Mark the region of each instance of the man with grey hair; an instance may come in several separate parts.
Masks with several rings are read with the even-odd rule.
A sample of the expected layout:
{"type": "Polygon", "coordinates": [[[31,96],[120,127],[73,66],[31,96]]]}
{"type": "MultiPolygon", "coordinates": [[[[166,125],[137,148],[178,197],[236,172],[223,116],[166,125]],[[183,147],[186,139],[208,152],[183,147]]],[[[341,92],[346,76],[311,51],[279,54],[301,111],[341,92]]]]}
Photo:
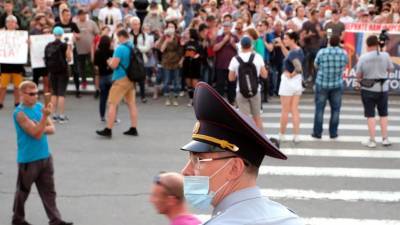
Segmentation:
{"type": "Polygon", "coordinates": [[[154,178],[154,182],[151,189],[150,199],[149,199],[156,209],[160,214],[164,214],[170,221],[170,225],[176,225],[180,224],[191,225],[197,225],[202,223],[196,217],[190,214],[187,208],[184,196],[183,183],[183,175],[175,172],[164,172],[166,173],[161,173],[154,178]]]}
{"type": "MultiPolygon", "coordinates": [[[[24,68],[22,64],[0,64],[1,65],[0,88],[0,109],[2,109],[4,100],[5,99],[7,86],[9,85],[10,81],[13,81],[14,87],[14,104],[16,108],[20,102],[19,95],[18,87],[21,82],[22,82],[24,78],[23,79],[24,68]]],[[[6,18],[6,25],[5,30],[10,31],[14,31],[18,29],[17,18],[13,15],[8,15],[6,18]]]]}

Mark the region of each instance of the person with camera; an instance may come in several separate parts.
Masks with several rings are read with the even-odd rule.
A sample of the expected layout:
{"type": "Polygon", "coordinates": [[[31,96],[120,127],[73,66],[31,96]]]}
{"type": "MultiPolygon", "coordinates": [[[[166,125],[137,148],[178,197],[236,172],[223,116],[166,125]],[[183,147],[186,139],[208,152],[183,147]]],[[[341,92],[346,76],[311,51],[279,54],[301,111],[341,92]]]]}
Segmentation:
{"type": "Polygon", "coordinates": [[[376,139],[375,141],[376,131],[375,108],[377,108],[380,119],[381,132],[382,136],[382,146],[390,146],[391,144],[388,138],[388,132],[387,128],[388,124],[388,94],[389,88],[388,73],[394,69],[394,66],[388,53],[383,51],[379,51],[380,43],[384,44],[385,40],[384,35],[380,35],[380,40],[374,35],[368,37],[366,41],[367,47],[367,53],[363,54],[359,59],[356,70],[357,78],[359,84],[357,88],[361,88],[361,97],[364,109],[364,115],[367,119],[368,125],[369,139],[361,143],[370,148],[376,148],[376,139]]]}

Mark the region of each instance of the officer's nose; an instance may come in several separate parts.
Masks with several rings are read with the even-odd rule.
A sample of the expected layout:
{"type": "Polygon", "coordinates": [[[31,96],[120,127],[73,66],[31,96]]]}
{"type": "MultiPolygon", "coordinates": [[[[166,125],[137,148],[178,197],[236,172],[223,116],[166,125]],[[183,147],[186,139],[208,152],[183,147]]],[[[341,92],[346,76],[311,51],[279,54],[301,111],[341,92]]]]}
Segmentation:
{"type": "Polygon", "coordinates": [[[189,159],[185,166],[181,171],[181,173],[185,176],[193,176],[194,174],[194,172],[193,165],[189,159]]]}

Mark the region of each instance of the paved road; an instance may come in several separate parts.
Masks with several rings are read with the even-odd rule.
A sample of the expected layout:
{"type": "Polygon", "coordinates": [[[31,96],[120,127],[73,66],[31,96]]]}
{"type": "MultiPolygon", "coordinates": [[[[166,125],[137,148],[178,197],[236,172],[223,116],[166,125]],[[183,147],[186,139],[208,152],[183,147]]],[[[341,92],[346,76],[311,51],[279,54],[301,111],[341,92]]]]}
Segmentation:
{"type": "MultiPolygon", "coordinates": [[[[189,140],[194,122],[194,115],[192,109],[186,107],[187,99],[181,99],[181,107],[165,107],[162,100],[150,101],[146,104],[139,104],[139,138],[122,136],[122,132],[128,128],[128,118],[126,106],[122,106],[119,113],[122,123],[115,127],[113,140],[105,140],[96,136],[94,130],[104,126],[99,120],[97,111],[98,105],[90,95],[77,100],[71,96],[67,100],[67,113],[71,120],[69,124],[57,125],[57,133],[49,139],[55,160],[56,180],[59,207],[65,219],[74,221],[77,225],[89,225],[167,224],[167,220],[156,213],[148,201],[148,192],[154,175],[163,170],[180,171],[186,160],[187,154],[177,150],[189,140]]],[[[286,205],[303,217],[308,224],[328,225],[335,224],[357,225],[362,224],[400,224],[400,131],[400,97],[392,97],[390,108],[390,134],[394,143],[393,147],[385,148],[378,145],[377,149],[371,150],[361,146],[360,141],[367,136],[367,129],[362,114],[360,100],[354,96],[345,96],[339,139],[333,143],[327,138],[317,141],[310,138],[313,108],[312,96],[303,96],[301,111],[303,116],[301,134],[302,142],[296,145],[289,141],[282,144],[282,149],[290,158],[286,161],[269,159],[265,160],[260,170],[259,186],[264,189],[266,195],[286,205]]],[[[13,195],[16,177],[15,148],[15,137],[10,108],[12,96],[8,95],[5,109],[0,111],[0,225],[8,225],[10,220],[13,195]]],[[[36,191],[35,189],[26,206],[28,221],[36,225],[45,225],[47,220],[36,191]]],[[[263,116],[267,133],[274,136],[278,133],[279,107],[277,99],[273,99],[271,103],[265,104],[263,116]]],[[[202,219],[206,219],[208,215],[201,214],[202,219]]]]}

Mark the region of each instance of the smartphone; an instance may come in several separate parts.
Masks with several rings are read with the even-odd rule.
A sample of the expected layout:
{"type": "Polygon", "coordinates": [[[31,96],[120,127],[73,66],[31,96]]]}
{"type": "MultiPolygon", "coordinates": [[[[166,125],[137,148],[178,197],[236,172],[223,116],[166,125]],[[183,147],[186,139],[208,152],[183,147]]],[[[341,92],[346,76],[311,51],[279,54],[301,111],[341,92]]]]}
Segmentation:
{"type": "Polygon", "coordinates": [[[51,100],[51,93],[45,93],[44,96],[45,107],[47,107],[51,100]]]}

